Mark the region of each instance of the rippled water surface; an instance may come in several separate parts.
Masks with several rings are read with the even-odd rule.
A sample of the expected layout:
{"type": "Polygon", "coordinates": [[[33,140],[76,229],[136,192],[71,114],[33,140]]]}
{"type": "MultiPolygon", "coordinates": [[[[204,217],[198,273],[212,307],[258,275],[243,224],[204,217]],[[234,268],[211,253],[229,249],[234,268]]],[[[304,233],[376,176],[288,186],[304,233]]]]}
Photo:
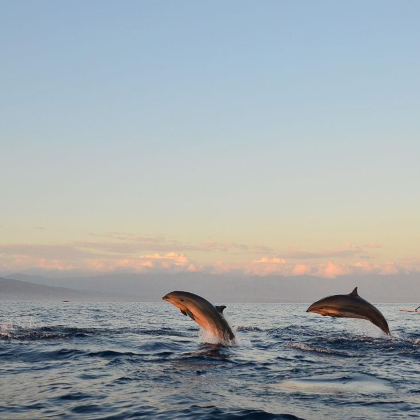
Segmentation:
{"type": "Polygon", "coordinates": [[[305,312],[307,304],[229,304],[225,312],[239,339],[239,346],[225,347],[206,343],[208,337],[200,333],[198,326],[169,303],[52,303],[0,302],[0,418],[13,419],[63,418],[116,419],[146,418],[161,419],[296,419],[420,419],[420,314],[398,312],[398,305],[384,304],[377,306],[387,318],[393,337],[387,337],[375,326],[364,320],[326,318],[305,312]]]}

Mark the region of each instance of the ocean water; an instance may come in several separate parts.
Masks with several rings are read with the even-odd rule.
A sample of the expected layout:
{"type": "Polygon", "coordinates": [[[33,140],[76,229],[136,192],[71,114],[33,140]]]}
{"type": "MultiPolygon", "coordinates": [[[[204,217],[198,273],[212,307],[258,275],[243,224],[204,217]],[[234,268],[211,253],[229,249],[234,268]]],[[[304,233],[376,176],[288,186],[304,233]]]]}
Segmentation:
{"type": "Polygon", "coordinates": [[[307,304],[228,304],[224,314],[235,329],[239,342],[237,346],[223,347],[201,332],[197,324],[166,302],[146,303],[59,303],[0,302],[0,419],[137,419],[326,419],[420,419],[420,314],[398,312],[399,305],[382,304],[377,305],[387,319],[393,336],[389,338],[367,321],[351,319],[334,319],[306,313],[307,304]]]}

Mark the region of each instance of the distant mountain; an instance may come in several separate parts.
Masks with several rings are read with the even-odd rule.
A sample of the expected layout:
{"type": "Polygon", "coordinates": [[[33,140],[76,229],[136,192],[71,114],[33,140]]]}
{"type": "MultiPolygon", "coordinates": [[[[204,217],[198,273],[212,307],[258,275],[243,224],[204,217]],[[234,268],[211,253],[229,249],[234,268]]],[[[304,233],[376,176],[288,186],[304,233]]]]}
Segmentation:
{"type": "Polygon", "coordinates": [[[58,301],[66,300],[73,301],[102,301],[123,300],[127,300],[127,297],[123,298],[121,296],[92,291],[78,291],[63,287],[55,287],[37,284],[34,283],[7,278],[0,277],[0,300],[15,300],[58,301]]]}
{"type": "Polygon", "coordinates": [[[372,302],[420,302],[420,273],[416,273],[400,275],[371,275],[343,276],[333,279],[329,279],[306,276],[285,277],[279,276],[231,276],[219,275],[196,272],[195,273],[161,274],[150,274],[116,273],[98,276],[87,277],[50,278],[16,273],[7,277],[53,287],[65,287],[85,293],[94,290],[114,296],[119,296],[118,300],[159,301],[164,294],[176,290],[184,290],[199,294],[213,302],[304,302],[309,303],[331,294],[342,294],[349,293],[358,285],[360,295],[372,302]]]}

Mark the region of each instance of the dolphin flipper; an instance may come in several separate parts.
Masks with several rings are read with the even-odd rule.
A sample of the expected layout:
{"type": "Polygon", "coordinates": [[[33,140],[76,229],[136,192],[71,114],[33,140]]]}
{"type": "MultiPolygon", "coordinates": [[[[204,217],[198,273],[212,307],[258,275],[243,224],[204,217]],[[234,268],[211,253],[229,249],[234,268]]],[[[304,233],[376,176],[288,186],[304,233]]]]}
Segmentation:
{"type": "Polygon", "coordinates": [[[174,291],[163,296],[162,299],[170,303],[176,307],[185,315],[190,317],[194,321],[203,328],[219,338],[223,343],[227,343],[235,339],[235,336],[231,328],[223,315],[224,305],[217,307],[202,297],[188,292],[178,291],[174,291]]]}
{"type": "Polygon", "coordinates": [[[187,309],[186,310],[186,315],[187,315],[193,320],[195,320],[195,318],[192,312],[187,309]]]}

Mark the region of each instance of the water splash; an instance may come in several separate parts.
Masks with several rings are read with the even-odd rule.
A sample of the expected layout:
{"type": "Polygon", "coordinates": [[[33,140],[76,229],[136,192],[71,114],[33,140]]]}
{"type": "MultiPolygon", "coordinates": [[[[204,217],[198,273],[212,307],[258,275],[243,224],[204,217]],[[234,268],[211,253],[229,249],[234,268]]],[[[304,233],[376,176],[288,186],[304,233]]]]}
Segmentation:
{"type": "Polygon", "coordinates": [[[199,332],[199,339],[201,343],[205,343],[217,345],[230,346],[232,345],[232,341],[223,339],[214,334],[209,330],[204,329],[200,327],[199,332]]]}
{"type": "Polygon", "coordinates": [[[252,347],[251,341],[242,337],[238,336],[236,329],[234,329],[235,334],[235,338],[232,340],[225,340],[212,333],[210,330],[206,330],[200,327],[199,334],[199,338],[201,343],[205,343],[217,345],[240,347],[252,347]]]}

